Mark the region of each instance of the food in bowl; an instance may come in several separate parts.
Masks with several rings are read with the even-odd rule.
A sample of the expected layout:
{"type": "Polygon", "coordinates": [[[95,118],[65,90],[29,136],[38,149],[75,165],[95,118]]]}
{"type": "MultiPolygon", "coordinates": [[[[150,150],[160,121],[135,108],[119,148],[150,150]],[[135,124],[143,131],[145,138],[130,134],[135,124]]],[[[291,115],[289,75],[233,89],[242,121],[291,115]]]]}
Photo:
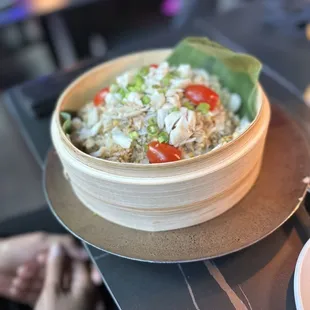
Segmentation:
{"type": "MultiPolygon", "coordinates": [[[[75,194],[84,205],[98,215],[116,224],[136,229],[155,232],[177,229],[199,224],[214,218],[230,209],[248,193],[259,175],[270,116],[269,102],[259,84],[258,80],[262,63],[249,55],[244,55],[233,52],[206,38],[186,38],[173,50],[154,50],[127,55],[100,65],[82,75],[65,90],[59,99],[52,118],[51,129],[52,140],[65,172],[75,194]],[[179,153],[169,153],[169,159],[179,159],[171,164],[139,164],[125,163],[97,158],[77,149],[72,142],[75,130],[73,126],[76,116],[80,117],[82,109],[86,109],[85,104],[95,105],[93,98],[100,89],[109,85],[109,94],[118,94],[119,89],[111,86],[120,83],[114,79],[121,73],[134,73],[126,88],[138,86],[134,92],[139,94],[141,82],[134,78],[146,64],[159,64],[158,70],[166,60],[177,72],[181,64],[190,64],[190,70],[203,69],[209,73],[208,77],[216,76],[220,82],[220,89],[212,89],[209,84],[203,86],[210,88],[219,96],[215,106],[238,116],[240,120],[246,115],[251,124],[244,133],[216,151],[211,151],[204,155],[194,157],[190,160],[178,160],[186,156],[179,151],[186,145],[175,146],[165,142],[159,142],[159,131],[157,138],[150,142],[156,152],[159,145],[167,150],[177,148],[179,153]],[[240,94],[242,107],[231,112],[221,92],[224,87],[232,93],[240,94]],[[66,111],[74,111],[71,115],[63,113],[64,119],[59,115],[66,111]],[[65,136],[64,129],[68,134],[71,141],[65,136]]],[[[97,110],[106,109],[110,105],[104,99],[110,97],[106,89],[99,93],[97,110]]],[[[158,113],[159,109],[147,105],[132,104],[137,110],[145,108],[145,119],[148,110],[158,113]]],[[[189,111],[200,113],[194,98],[190,104],[190,109],[186,108],[187,116],[189,111]]],[[[130,113],[136,112],[127,104],[118,103],[118,109],[130,108],[130,113]]],[[[155,69],[147,65],[143,78],[155,69]]],[[[111,126],[111,136],[114,128],[123,128],[117,123],[111,126]]],[[[143,152],[145,162],[149,162],[147,155],[149,148],[143,152]]],[[[167,79],[169,84],[160,88],[169,87],[175,77],[167,79]]],[[[146,132],[154,120],[150,116],[151,124],[147,121],[146,132]]],[[[209,111],[214,112],[211,105],[203,99],[209,106],[209,111]]],[[[125,93],[122,97],[128,99],[129,94],[125,93]]],[[[176,110],[181,113],[182,104],[176,110]]],[[[96,148],[88,153],[100,150],[96,148]]],[[[158,127],[158,119],[154,118],[158,127]]],[[[157,152],[160,160],[161,153],[157,152]]]]}
{"type": "Polygon", "coordinates": [[[167,62],[163,62],[128,71],[117,77],[114,84],[101,90],[74,115],[62,111],[63,128],[74,145],[91,156],[117,162],[139,163],[148,164],[170,162],[202,155],[222,146],[237,137],[248,128],[250,122],[247,117],[240,118],[238,114],[242,101],[239,94],[230,92],[220,81],[216,75],[212,75],[204,69],[192,67],[188,64],[181,64],[177,66],[170,66],[167,62]]]}

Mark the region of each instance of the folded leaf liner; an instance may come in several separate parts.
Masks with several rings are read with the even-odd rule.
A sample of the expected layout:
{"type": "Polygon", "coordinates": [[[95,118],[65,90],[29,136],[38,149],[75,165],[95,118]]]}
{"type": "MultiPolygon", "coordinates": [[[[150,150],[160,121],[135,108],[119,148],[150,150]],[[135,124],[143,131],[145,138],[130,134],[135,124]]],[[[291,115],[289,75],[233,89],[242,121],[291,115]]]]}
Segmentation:
{"type": "MultiPolygon", "coordinates": [[[[216,150],[200,156],[171,163],[147,165],[113,162],[93,157],[77,149],[70,141],[62,129],[60,111],[76,111],[95,95],[98,90],[110,84],[118,75],[127,70],[167,60],[174,64],[177,56],[183,64],[187,62],[181,54],[186,53],[184,49],[189,52],[192,48],[187,47],[188,41],[195,42],[195,50],[198,45],[198,55],[202,53],[201,42],[210,42],[203,39],[192,38],[183,41],[171,55],[172,50],[154,50],[127,55],[100,65],[85,73],[68,87],[59,99],[52,119],[51,130],[53,143],[75,194],[85,206],[97,214],[114,223],[135,229],[155,232],[188,227],[210,220],[233,207],[238,201],[244,197],[254,184],[259,173],[270,116],[269,101],[259,85],[256,91],[255,80],[246,76],[245,69],[248,65],[238,71],[222,70],[222,76],[231,79],[236,75],[242,77],[236,84],[224,85],[233,91],[243,81],[252,81],[246,89],[244,86],[243,101],[247,107],[246,95],[251,99],[251,93],[258,92],[251,111],[258,111],[257,115],[249,128],[235,140],[216,150]]],[[[215,66],[215,60],[208,62],[202,55],[198,57],[205,64],[212,64],[217,68],[221,68],[220,64],[215,66]]],[[[228,62],[236,64],[233,59],[239,59],[234,52],[227,53],[236,55],[228,62]]],[[[257,65],[256,76],[261,66],[257,65]]],[[[220,47],[216,44],[212,43],[215,49],[220,47]]],[[[203,66],[192,62],[192,66],[203,66]]],[[[209,69],[210,73],[215,73],[213,70],[209,69]]],[[[222,84],[224,79],[220,76],[222,84]]],[[[227,57],[225,61],[231,58],[227,57]]]]}
{"type": "Polygon", "coordinates": [[[232,92],[238,93],[242,99],[242,106],[240,112],[241,117],[245,115],[252,121],[255,117],[257,113],[256,104],[258,80],[262,66],[260,62],[255,58],[249,55],[236,53],[215,42],[211,41],[207,38],[201,37],[190,37],[185,39],[177,45],[172,54],[168,57],[167,61],[172,65],[178,65],[184,63],[190,64],[193,68],[201,68],[205,69],[210,73],[219,77],[221,84],[228,88],[232,92]]]}

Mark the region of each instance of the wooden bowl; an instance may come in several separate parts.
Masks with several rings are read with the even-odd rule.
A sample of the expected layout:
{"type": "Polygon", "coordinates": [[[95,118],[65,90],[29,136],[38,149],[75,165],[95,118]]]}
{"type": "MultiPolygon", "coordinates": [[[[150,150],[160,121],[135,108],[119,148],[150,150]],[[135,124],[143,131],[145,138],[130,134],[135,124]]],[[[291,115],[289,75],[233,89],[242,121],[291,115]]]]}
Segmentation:
{"type": "Polygon", "coordinates": [[[116,76],[129,69],[160,62],[167,58],[171,50],[164,49],[141,52],[121,57],[98,66],[82,75],[65,90],[59,99],[52,120],[51,127],[52,139],[67,176],[76,195],[85,206],[106,219],[117,224],[136,229],[148,231],[161,231],[177,229],[192,226],[209,220],[221,214],[231,208],[244,197],[254,184],[260,171],[266,135],[270,118],[270,106],[266,96],[260,86],[257,98],[257,116],[248,129],[236,139],[220,148],[203,155],[188,159],[170,163],[148,165],[128,163],[118,163],[92,157],[76,148],[65,135],[61,127],[59,113],[64,110],[77,110],[87,102],[99,90],[104,86],[112,83],[116,76]]]}

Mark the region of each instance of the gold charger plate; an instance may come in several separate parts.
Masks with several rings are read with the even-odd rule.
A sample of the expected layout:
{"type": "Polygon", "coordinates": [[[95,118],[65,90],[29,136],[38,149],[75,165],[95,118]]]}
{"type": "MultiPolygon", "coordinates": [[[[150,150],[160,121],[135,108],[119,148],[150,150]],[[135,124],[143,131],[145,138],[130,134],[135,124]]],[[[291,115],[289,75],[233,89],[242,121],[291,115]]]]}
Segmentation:
{"type": "Polygon", "coordinates": [[[272,114],[261,173],[256,183],[249,193],[234,207],[220,216],[202,224],[187,228],[163,232],[145,232],[123,227],[108,221],[96,215],[82,204],[75,196],[68,181],[64,178],[62,166],[55,151],[51,151],[47,157],[44,178],[46,197],[53,212],[60,222],[73,234],[84,241],[98,248],[119,256],[141,261],[170,263],[196,261],[218,257],[238,251],[257,242],[270,234],[292,216],[299,206],[306,192],[306,185],[302,180],[310,173],[310,154],[309,145],[301,130],[295,123],[283,110],[276,106],[272,106],[272,114]]]}

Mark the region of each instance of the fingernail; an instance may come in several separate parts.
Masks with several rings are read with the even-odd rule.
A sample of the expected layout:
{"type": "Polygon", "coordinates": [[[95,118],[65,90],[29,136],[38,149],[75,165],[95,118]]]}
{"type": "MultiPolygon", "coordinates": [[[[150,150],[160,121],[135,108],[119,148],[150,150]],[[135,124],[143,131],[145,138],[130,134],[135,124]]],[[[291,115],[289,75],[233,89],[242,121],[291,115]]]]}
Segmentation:
{"type": "Polygon", "coordinates": [[[25,266],[20,266],[19,268],[18,266],[17,273],[17,274],[21,276],[22,275],[26,273],[26,269],[25,266]]]}
{"type": "Polygon", "coordinates": [[[42,265],[43,264],[46,262],[46,254],[39,254],[37,257],[37,262],[42,265]]]}
{"type": "Polygon", "coordinates": [[[102,279],[100,274],[97,270],[93,272],[92,275],[92,279],[94,284],[97,285],[101,285],[102,283],[102,279]]]}
{"type": "Polygon", "coordinates": [[[60,245],[56,243],[57,244],[53,244],[50,249],[49,255],[49,259],[52,259],[61,255],[62,251],[61,247],[60,245]]]}
{"type": "Polygon", "coordinates": [[[14,278],[12,281],[12,286],[15,288],[19,286],[21,281],[20,280],[19,278],[14,278]]]}
{"type": "Polygon", "coordinates": [[[9,291],[12,296],[18,295],[17,294],[17,289],[15,287],[11,287],[9,291]]]}

